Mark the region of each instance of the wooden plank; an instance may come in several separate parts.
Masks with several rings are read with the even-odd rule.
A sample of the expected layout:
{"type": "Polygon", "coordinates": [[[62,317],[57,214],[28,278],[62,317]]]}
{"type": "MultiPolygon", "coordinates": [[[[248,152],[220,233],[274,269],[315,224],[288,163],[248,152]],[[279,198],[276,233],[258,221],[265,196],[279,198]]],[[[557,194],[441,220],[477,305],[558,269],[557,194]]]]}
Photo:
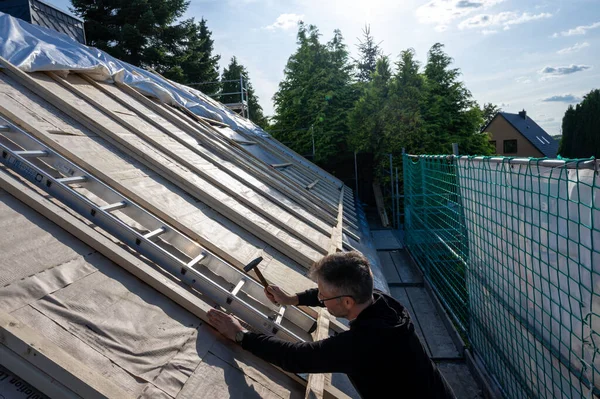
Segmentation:
{"type": "MultiPolygon", "coordinates": [[[[164,144],[139,129],[133,124],[106,107],[98,100],[76,86],[52,72],[47,72],[49,76],[61,85],[130,131],[197,175],[253,211],[288,233],[320,253],[327,254],[326,249],[310,238],[311,234],[307,231],[299,231],[289,226],[297,225],[297,221],[282,218],[281,211],[274,209],[268,212],[269,204],[263,202],[250,200],[253,196],[248,194],[243,186],[233,187],[225,181],[225,176],[216,176],[209,170],[198,167],[191,161],[175,152],[178,146],[184,142],[172,139],[173,149],[169,148],[167,143],[164,144]]],[[[196,184],[197,189],[193,190],[193,194],[206,203],[212,202],[211,207],[228,218],[235,211],[214,198],[208,190],[208,186],[199,188],[196,184]]],[[[245,224],[256,235],[263,234],[265,238],[272,236],[264,241],[274,246],[287,247],[288,253],[294,259],[295,246],[289,244],[278,235],[264,234],[268,232],[258,225],[245,224]]],[[[103,134],[113,138],[122,138],[115,133],[103,128],[103,134]]],[[[151,167],[164,169],[156,162],[147,157],[151,167]]],[[[121,143],[131,150],[133,149],[131,145],[121,139],[121,143]]],[[[137,159],[141,158],[144,154],[138,154],[137,159]]],[[[249,220],[241,215],[241,219],[249,220]]],[[[176,178],[175,185],[180,179],[176,178]]]]}
{"type": "Polygon", "coordinates": [[[212,128],[203,125],[195,126],[170,110],[155,103],[128,85],[120,83],[114,83],[120,90],[162,118],[206,145],[213,151],[237,165],[251,175],[285,195],[322,220],[330,225],[335,222],[333,216],[314,203],[308,200],[305,195],[300,195],[300,190],[290,188],[288,182],[282,182],[279,174],[274,172],[261,161],[232,145],[224,141],[222,135],[212,128]]]}
{"type": "Polygon", "coordinates": [[[433,358],[458,359],[462,358],[457,349],[440,315],[437,311],[433,303],[426,290],[420,287],[406,287],[405,289],[412,306],[422,328],[425,339],[430,347],[433,358]]]}
{"type": "Polygon", "coordinates": [[[338,221],[337,225],[333,229],[331,237],[331,242],[328,251],[329,255],[342,250],[342,235],[343,213],[343,203],[341,200],[343,198],[344,188],[343,186],[340,195],[340,200],[338,207],[338,221]]]}
{"type": "Polygon", "coordinates": [[[313,188],[319,183],[320,179],[317,179],[308,185],[306,187],[307,190],[311,190],[313,188]]]}
{"type": "MultiPolygon", "coordinates": [[[[270,145],[265,145],[265,139],[259,136],[258,135],[255,139],[260,147],[274,156],[278,158],[282,158],[286,162],[292,163],[297,171],[308,178],[311,181],[321,178],[325,177],[324,181],[324,185],[333,189],[337,189],[339,186],[331,182],[326,176],[332,176],[326,173],[319,174],[309,168],[305,166],[300,162],[294,159],[284,152],[274,148],[270,145]]],[[[243,136],[247,139],[250,139],[246,133],[240,131],[239,134],[243,136]]],[[[289,151],[293,153],[292,149],[289,151]]]]}
{"type": "Polygon", "coordinates": [[[415,312],[410,301],[406,292],[405,288],[401,287],[390,287],[390,292],[393,298],[397,300],[407,309],[409,313],[417,334],[421,342],[427,353],[430,357],[432,356],[430,347],[424,336],[422,327],[419,321],[418,316],[415,312]]]}
{"type": "MultiPolygon", "coordinates": [[[[65,157],[72,160],[80,166],[171,225],[176,228],[237,268],[242,269],[248,261],[255,258],[259,255],[266,255],[253,237],[249,237],[241,231],[232,234],[239,243],[235,245],[236,251],[228,250],[230,247],[221,243],[221,236],[207,236],[198,225],[193,217],[184,219],[170,207],[164,207],[170,203],[177,204],[185,208],[186,212],[199,213],[200,208],[186,200],[182,192],[166,190],[166,182],[157,183],[157,188],[153,192],[160,196],[160,200],[155,199],[151,193],[142,192],[131,185],[131,179],[122,181],[116,173],[96,168],[84,151],[80,157],[55,141],[51,136],[36,128],[44,129],[65,123],[62,119],[53,119],[52,112],[45,110],[35,102],[26,102],[22,99],[5,105],[14,110],[40,108],[41,115],[33,114],[33,118],[26,121],[11,112],[0,103],[0,114],[18,125],[65,157]],[[54,120],[52,124],[39,123],[42,119],[54,120]],[[167,195],[163,200],[163,194],[167,195]]],[[[275,282],[288,290],[313,288],[314,284],[288,264],[282,263],[282,259],[277,258],[269,261],[273,268],[275,282]],[[285,274],[285,282],[280,276],[285,274]]],[[[81,130],[75,130],[78,136],[86,137],[81,130]]],[[[210,224],[221,226],[221,221],[214,220],[210,224]]],[[[223,225],[219,233],[227,231],[223,225]]],[[[272,274],[269,267],[267,278],[272,274]]],[[[94,149],[103,147],[94,144],[94,149]]]]}
{"type": "Polygon", "coordinates": [[[403,283],[408,284],[418,285],[422,285],[424,281],[421,273],[417,270],[409,256],[406,249],[398,251],[391,251],[390,254],[391,258],[393,261],[396,269],[403,283]]]}
{"type": "Polygon", "coordinates": [[[380,184],[374,181],[373,187],[377,208],[383,227],[389,227],[390,223],[385,209],[383,197],[380,184]]]}
{"type": "MultiPolygon", "coordinates": [[[[148,114],[150,110],[146,108],[144,112],[136,107],[125,101],[106,87],[107,84],[100,84],[87,77],[80,75],[84,80],[122,106],[132,111],[136,116],[165,134],[200,157],[218,168],[222,172],[228,175],[246,185],[260,195],[288,213],[303,223],[323,234],[329,234],[326,228],[314,222],[305,214],[299,212],[285,202],[281,197],[282,194],[277,191],[277,195],[275,195],[265,186],[261,186],[253,182],[251,176],[247,171],[229,164],[224,164],[223,159],[215,157],[211,152],[205,150],[198,145],[193,145],[185,138],[192,138],[181,130],[180,134],[166,128],[148,114]]],[[[298,237],[305,236],[305,234],[289,227],[295,224],[292,222],[283,223],[280,218],[275,218],[274,224],[278,224],[285,229],[298,237]]],[[[206,180],[214,180],[213,184],[228,192],[233,196],[238,196],[238,190],[221,183],[207,174],[206,180]]],[[[246,201],[246,196],[240,195],[240,201],[248,202],[251,207],[265,216],[270,218],[271,216],[266,210],[264,206],[253,206],[251,201],[246,201]]],[[[301,238],[308,244],[314,247],[314,240],[301,238]]],[[[321,249],[318,245],[314,249],[321,249]]],[[[210,149],[215,149],[213,144],[210,149]]],[[[267,176],[262,176],[263,180],[267,176]]],[[[262,183],[261,179],[256,179],[262,183]]]]}
{"type": "MultiPolygon", "coordinates": [[[[317,169],[316,171],[307,166],[303,162],[309,163],[307,160],[302,161],[304,158],[288,147],[285,146],[286,152],[280,149],[275,145],[267,144],[265,138],[259,136],[259,139],[268,150],[279,157],[283,157],[289,160],[288,161],[293,163],[302,169],[316,177],[314,178],[324,177],[328,184],[330,184],[335,187],[338,187],[344,184],[340,180],[336,178],[316,165],[314,164],[311,165],[317,169]],[[298,157],[298,162],[289,155],[292,154],[298,157]]],[[[284,144],[278,143],[282,146],[284,144]]],[[[242,132],[243,136],[245,134],[242,132]]]]}
{"type": "MultiPolygon", "coordinates": [[[[245,148],[237,143],[235,140],[231,139],[221,131],[207,124],[203,119],[186,108],[181,106],[179,107],[170,107],[172,112],[180,112],[185,116],[186,116],[193,121],[198,123],[205,127],[214,131],[223,139],[232,146],[244,153],[251,159],[255,160],[257,164],[263,167],[267,165],[261,160],[257,158],[245,148]]],[[[309,200],[319,205],[324,210],[330,213],[334,212],[318,196],[314,195],[309,200]]],[[[297,183],[289,179],[282,173],[276,175],[281,178],[286,182],[297,188],[302,188],[297,183]]],[[[236,133],[248,139],[248,135],[244,135],[241,131],[237,131],[236,133]]],[[[262,146],[258,145],[264,150],[266,149],[262,146]]],[[[258,135],[253,138],[258,139],[258,135]]],[[[166,105],[162,104],[165,108],[166,105]]],[[[281,158],[278,155],[277,158],[281,158]]]]}
{"type": "Polygon", "coordinates": [[[278,169],[288,167],[293,165],[290,163],[282,163],[280,164],[271,164],[271,167],[278,169]]]}
{"type": "MultiPolygon", "coordinates": [[[[93,229],[66,211],[60,208],[31,189],[8,175],[4,168],[0,168],[0,184],[4,190],[76,237],[106,257],[181,306],[210,325],[207,313],[215,304],[207,298],[201,299],[184,287],[170,279],[106,237],[93,229]]],[[[348,397],[332,387],[326,387],[326,397],[343,399],[348,397]]],[[[305,380],[294,374],[285,373],[296,381],[306,384],[305,380]]],[[[116,395],[107,397],[115,398],[128,397],[125,395],[116,395]]]]}
{"type": "Polygon", "coordinates": [[[7,313],[0,310],[0,364],[11,369],[22,378],[31,383],[42,392],[51,395],[56,395],[58,390],[70,397],[69,392],[61,389],[60,384],[71,391],[74,397],[92,398],[126,398],[131,396],[110,381],[69,355],[52,342],[42,336],[22,322],[7,313]],[[44,381],[42,374],[47,375],[51,380],[44,381]],[[27,372],[23,373],[22,368],[27,368],[27,372]],[[55,380],[58,384],[53,383],[55,380]]]}
{"type": "Polygon", "coordinates": [[[390,286],[394,285],[398,285],[403,282],[399,275],[397,271],[394,263],[389,252],[387,251],[377,251],[378,256],[381,262],[382,267],[382,271],[387,281],[390,286]]]}
{"type": "Polygon", "coordinates": [[[84,112],[68,102],[14,66],[0,56],[0,63],[5,67],[3,71],[47,101],[94,132],[107,139],[125,152],[152,169],[156,171],[179,187],[203,200],[212,208],[218,211],[224,216],[240,226],[243,227],[293,259],[308,269],[315,260],[315,256],[309,256],[308,248],[300,248],[287,242],[265,228],[257,225],[255,222],[249,223],[249,215],[238,211],[233,213],[231,207],[224,207],[221,199],[215,198],[205,192],[203,187],[199,187],[173,170],[169,166],[148,158],[148,154],[142,149],[130,144],[124,139],[108,129],[102,124],[96,121],[84,112]]]}
{"type": "MultiPolygon", "coordinates": [[[[314,398],[323,399],[323,394],[326,384],[327,379],[331,382],[331,375],[328,379],[325,374],[310,374],[308,378],[305,399],[310,399],[314,398]]],[[[329,317],[328,312],[324,309],[319,309],[317,320],[317,328],[313,334],[313,340],[318,341],[323,340],[329,337],[329,317]]]]}
{"type": "MultiPolygon", "coordinates": [[[[326,374],[309,374],[305,399],[313,398],[322,399],[325,386],[331,385],[331,373],[326,374]]],[[[341,189],[338,216],[338,225],[334,229],[332,235],[331,244],[329,250],[329,254],[332,254],[342,250],[342,226],[343,204],[344,187],[341,189]]],[[[329,337],[329,325],[330,317],[325,309],[319,309],[317,319],[317,328],[313,335],[314,341],[322,340],[329,337]]]]}
{"type": "MultiPolygon", "coordinates": [[[[300,194],[298,190],[293,190],[285,184],[280,181],[280,175],[274,172],[260,161],[248,158],[246,154],[223,140],[221,136],[209,127],[200,125],[201,129],[181,119],[174,113],[156,104],[127,85],[115,84],[123,94],[127,95],[142,106],[153,112],[165,121],[204,144],[214,152],[221,156],[224,161],[226,159],[234,164],[244,172],[289,198],[315,217],[323,219],[324,223],[332,224],[334,222],[331,216],[313,203],[307,200],[305,196],[300,194]]],[[[156,124],[156,121],[144,112],[136,109],[138,116],[156,124]]],[[[103,89],[108,94],[114,95],[102,85],[86,77],[89,82],[103,89]]],[[[217,165],[227,171],[221,161],[217,165]]],[[[117,97],[123,105],[128,103],[117,97]]],[[[261,190],[267,195],[271,190],[261,190]]],[[[162,125],[157,124],[159,128],[164,129],[162,125]]],[[[173,134],[167,130],[166,134],[173,134]]],[[[291,211],[296,212],[291,207],[291,211]]]]}

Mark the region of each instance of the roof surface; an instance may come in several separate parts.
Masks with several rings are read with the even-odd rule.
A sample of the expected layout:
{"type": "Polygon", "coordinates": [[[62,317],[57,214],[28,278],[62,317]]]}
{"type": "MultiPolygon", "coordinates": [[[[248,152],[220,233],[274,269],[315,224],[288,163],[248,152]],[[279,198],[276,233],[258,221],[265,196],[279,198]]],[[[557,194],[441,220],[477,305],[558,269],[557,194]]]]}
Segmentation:
{"type": "Polygon", "coordinates": [[[526,115],[524,119],[520,114],[515,114],[503,112],[498,113],[503,116],[508,122],[526,138],[546,157],[555,158],[558,152],[558,142],[553,138],[531,118],[526,115]]]}
{"type": "Polygon", "coordinates": [[[51,4],[38,0],[4,0],[0,2],[0,11],[4,12],[33,24],[51,29],[58,32],[63,33],[83,44],[86,43],[83,20],[68,13],[58,8],[51,4]]]}

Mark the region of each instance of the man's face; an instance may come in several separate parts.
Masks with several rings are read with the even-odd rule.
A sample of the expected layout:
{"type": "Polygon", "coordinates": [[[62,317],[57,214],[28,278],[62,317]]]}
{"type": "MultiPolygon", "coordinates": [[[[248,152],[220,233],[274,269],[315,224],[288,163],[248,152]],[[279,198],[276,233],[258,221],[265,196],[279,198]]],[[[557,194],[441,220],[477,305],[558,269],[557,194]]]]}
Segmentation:
{"type": "MultiPolygon", "coordinates": [[[[354,302],[351,298],[347,297],[340,298],[328,300],[324,302],[326,307],[330,314],[336,317],[346,318],[348,314],[350,309],[354,306],[354,302]]],[[[335,288],[319,280],[317,284],[319,291],[319,300],[335,297],[340,295],[344,295],[346,293],[340,292],[335,288]]]]}

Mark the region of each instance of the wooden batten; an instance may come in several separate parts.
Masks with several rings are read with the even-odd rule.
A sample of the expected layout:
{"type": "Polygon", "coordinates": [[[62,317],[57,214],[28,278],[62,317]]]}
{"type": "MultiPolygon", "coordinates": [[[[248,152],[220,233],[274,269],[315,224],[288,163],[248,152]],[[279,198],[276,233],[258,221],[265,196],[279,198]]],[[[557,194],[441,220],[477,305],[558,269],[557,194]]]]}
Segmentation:
{"type": "MultiPolygon", "coordinates": [[[[178,304],[210,325],[207,313],[213,306],[198,297],[193,293],[155,269],[66,211],[48,200],[23,183],[10,176],[4,169],[0,167],[0,184],[5,191],[94,249],[107,258],[178,304]]],[[[5,345],[12,350],[23,346],[24,350],[19,352],[21,357],[29,357],[28,365],[39,367],[50,375],[50,381],[59,383],[49,387],[46,391],[53,396],[70,397],[69,392],[74,390],[80,397],[93,398],[126,398],[129,397],[109,381],[89,370],[86,366],[75,360],[64,360],[67,354],[59,348],[57,352],[52,343],[43,339],[36,341],[34,335],[20,335],[20,341],[7,340],[7,327],[16,327],[10,323],[19,325],[21,331],[27,331],[26,327],[8,319],[4,314],[0,312],[0,355],[5,345]],[[34,344],[29,351],[23,345],[34,344]],[[48,358],[36,357],[39,352],[48,358]]],[[[326,384],[322,397],[336,399],[348,399],[349,397],[334,387],[326,384]]],[[[309,384],[305,380],[294,374],[283,372],[301,384],[309,384]]],[[[32,383],[42,390],[39,383],[45,384],[44,380],[37,378],[32,383]]],[[[314,333],[323,334],[323,326],[314,333]]]]}
{"type": "MultiPolygon", "coordinates": [[[[206,118],[198,117],[195,113],[191,122],[188,117],[185,120],[171,109],[157,104],[126,84],[115,83],[119,89],[175,126],[206,144],[213,150],[226,158],[250,174],[287,196],[326,223],[330,224],[334,223],[334,218],[309,198],[299,195],[298,190],[293,190],[287,182],[281,182],[280,174],[276,174],[237,143],[226,141],[220,133],[206,122],[206,118]],[[195,121],[201,129],[191,123],[195,121]]],[[[221,124],[227,127],[229,125],[221,124]]]]}
{"type": "MultiPolygon", "coordinates": [[[[241,181],[244,178],[230,166],[225,164],[219,159],[215,159],[214,155],[207,151],[203,151],[197,146],[191,144],[183,138],[163,126],[148,115],[125,101],[102,85],[89,78],[81,76],[91,85],[124,107],[134,112],[136,116],[154,127],[194,153],[228,175],[253,189],[257,193],[270,201],[275,205],[284,210],[312,228],[324,234],[330,234],[325,229],[311,220],[268,192],[247,180],[241,181]]],[[[317,250],[322,250],[315,242],[303,236],[304,234],[292,228],[289,223],[282,223],[279,218],[274,218],[262,208],[254,205],[246,199],[243,195],[239,195],[235,190],[221,183],[192,165],[192,168],[213,184],[250,207],[265,217],[272,219],[273,223],[281,227],[317,250]]],[[[122,124],[127,123],[116,115],[112,114],[122,124]]],[[[140,135],[144,135],[139,130],[132,126],[132,128],[140,135]]],[[[240,168],[241,173],[247,173],[247,171],[240,168]]],[[[259,180],[265,180],[264,174],[259,180]]],[[[169,150],[161,148],[166,152],[169,150]]],[[[197,135],[193,138],[197,139],[197,135]]]]}

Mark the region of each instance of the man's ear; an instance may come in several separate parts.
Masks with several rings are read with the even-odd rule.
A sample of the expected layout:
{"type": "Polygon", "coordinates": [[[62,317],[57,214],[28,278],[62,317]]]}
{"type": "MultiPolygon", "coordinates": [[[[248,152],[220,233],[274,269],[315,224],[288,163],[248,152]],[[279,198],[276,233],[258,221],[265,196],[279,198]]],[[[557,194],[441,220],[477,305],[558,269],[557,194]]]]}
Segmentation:
{"type": "Polygon", "coordinates": [[[352,308],[356,303],[356,301],[351,297],[343,297],[344,301],[347,308],[352,308]]]}

